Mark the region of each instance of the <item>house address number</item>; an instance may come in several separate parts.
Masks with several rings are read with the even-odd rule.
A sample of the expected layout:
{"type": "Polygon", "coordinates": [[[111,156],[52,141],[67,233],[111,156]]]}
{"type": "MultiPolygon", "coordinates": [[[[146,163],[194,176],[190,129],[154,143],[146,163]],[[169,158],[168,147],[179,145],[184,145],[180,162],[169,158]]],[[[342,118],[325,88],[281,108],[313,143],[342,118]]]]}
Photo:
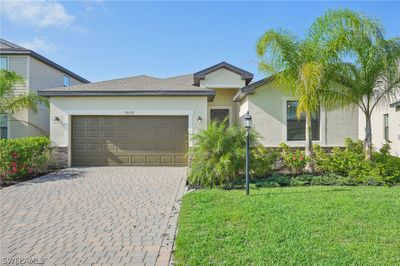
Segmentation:
{"type": "Polygon", "coordinates": [[[125,111],[125,114],[134,114],[136,112],[132,111],[125,111]]]}

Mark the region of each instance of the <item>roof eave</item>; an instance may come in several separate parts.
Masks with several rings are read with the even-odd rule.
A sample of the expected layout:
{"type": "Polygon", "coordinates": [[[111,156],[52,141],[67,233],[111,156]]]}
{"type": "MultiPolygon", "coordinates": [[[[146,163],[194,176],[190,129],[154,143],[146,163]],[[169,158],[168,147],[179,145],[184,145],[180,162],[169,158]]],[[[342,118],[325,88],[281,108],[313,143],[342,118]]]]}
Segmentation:
{"type": "Polygon", "coordinates": [[[257,88],[270,82],[273,78],[273,76],[272,76],[265,78],[256,82],[241,88],[239,90],[235,95],[233,98],[233,101],[238,102],[242,100],[243,98],[249,94],[254,94],[256,89],[257,88]]]}
{"type": "Polygon", "coordinates": [[[400,100],[391,104],[390,103],[390,107],[400,107],[400,100]]]}
{"type": "Polygon", "coordinates": [[[2,48],[4,49],[0,49],[0,55],[27,55],[31,56],[36,59],[64,73],[73,78],[78,80],[83,83],[90,83],[90,81],[82,77],[54,62],[35,52],[31,50],[22,48],[2,48]]]}
{"type": "Polygon", "coordinates": [[[45,90],[38,91],[38,95],[45,97],[77,97],[100,96],[105,96],[109,97],[110,96],[115,97],[122,96],[149,96],[151,97],[158,96],[205,96],[209,99],[207,100],[212,102],[215,96],[215,91],[110,91],[112,90],[106,91],[73,91],[69,90],[69,91],[45,90]]]}

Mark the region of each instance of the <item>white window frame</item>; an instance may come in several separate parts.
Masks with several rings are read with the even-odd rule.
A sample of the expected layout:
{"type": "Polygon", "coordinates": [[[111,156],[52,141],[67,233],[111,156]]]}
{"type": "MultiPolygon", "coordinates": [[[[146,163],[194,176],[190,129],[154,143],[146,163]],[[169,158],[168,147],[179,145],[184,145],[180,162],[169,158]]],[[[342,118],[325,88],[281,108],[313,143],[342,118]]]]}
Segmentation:
{"type": "Polygon", "coordinates": [[[7,138],[5,139],[9,139],[10,137],[10,122],[9,115],[7,114],[0,114],[0,119],[2,115],[5,115],[6,117],[7,135],[7,138]]]}
{"type": "Polygon", "coordinates": [[[383,116],[383,138],[385,142],[386,142],[390,141],[389,136],[390,129],[389,128],[390,123],[389,122],[389,113],[384,113],[383,116]],[[386,140],[386,123],[385,119],[387,119],[387,137],[388,137],[386,140]]]}
{"type": "MultiPolygon", "coordinates": [[[[290,146],[304,146],[306,141],[296,141],[288,140],[287,137],[287,101],[298,101],[298,100],[292,97],[282,97],[282,109],[283,113],[282,134],[282,141],[288,144],[290,144],[290,146]]],[[[311,141],[315,144],[322,145],[326,145],[326,110],[322,107],[320,107],[320,121],[319,140],[317,141],[311,141]]]]}
{"type": "Polygon", "coordinates": [[[232,122],[233,117],[232,110],[232,106],[212,106],[208,108],[208,121],[212,122],[211,121],[211,110],[215,110],[228,109],[229,113],[228,115],[229,121],[229,126],[231,127],[233,124],[233,120],[232,122]]]}
{"type": "Polygon", "coordinates": [[[6,69],[5,70],[9,71],[10,67],[10,65],[9,61],[10,61],[8,56],[0,56],[0,58],[5,58],[6,60],[6,69]]]}
{"type": "Polygon", "coordinates": [[[67,87],[71,86],[71,80],[70,76],[66,75],[64,75],[63,78],[63,87],[67,87]],[[68,77],[69,84],[67,85],[65,85],[65,81],[64,83],[66,77],[67,79],[68,77]]]}

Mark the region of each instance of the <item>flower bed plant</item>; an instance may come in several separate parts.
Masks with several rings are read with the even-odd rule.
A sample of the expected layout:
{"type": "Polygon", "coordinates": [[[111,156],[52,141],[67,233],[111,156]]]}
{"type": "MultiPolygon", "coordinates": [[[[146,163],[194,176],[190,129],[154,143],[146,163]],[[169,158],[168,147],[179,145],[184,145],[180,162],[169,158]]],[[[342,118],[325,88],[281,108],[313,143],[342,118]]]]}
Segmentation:
{"type": "Polygon", "coordinates": [[[41,174],[47,172],[51,157],[50,140],[45,137],[25,137],[27,138],[9,139],[4,139],[0,140],[0,174],[1,182],[14,181],[41,174]]]}

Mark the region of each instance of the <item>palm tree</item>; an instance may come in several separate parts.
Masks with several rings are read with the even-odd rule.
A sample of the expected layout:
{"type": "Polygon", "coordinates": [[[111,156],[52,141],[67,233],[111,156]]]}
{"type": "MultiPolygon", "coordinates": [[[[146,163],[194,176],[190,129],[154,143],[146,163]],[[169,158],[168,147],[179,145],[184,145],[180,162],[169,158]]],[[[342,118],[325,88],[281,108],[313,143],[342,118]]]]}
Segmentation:
{"type": "Polygon", "coordinates": [[[319,43],[314,41],[310,38],[305,38],[304,40],[300,40],[295,36],[289,32],[281,30],[269,30],[257,41],[257,53],[259,57],[259,69],[273,77],[272,83],[276,88],[293,95],[297,98],[298,102],[296,117],[297,115],[298,120],[303,112],[305,114],[306,122],[306,155],[310,157],[310,161],[308,165],[309,170],[312,171],[314,166],[313,159],[314,156],[312,142],[312,131],[311,127],[312,115],[319,112],[320,106],[320,100],[319,91],[324,78],[324,59],[320,50],[319,43]]]}
{"type": "MultiPolygon", "coordinates": [[[[35,92],[30,92],[23,94],[16,95],[14,92],[15,85],[24,82],[23,78],[14,72],[5,70],[0,70],[0,114],[7,114],[12,115],[21,110],[25,108],[30,108],[36,112],[38,104],[42,104],[48,107],[48,99],[38,96],[35,92]]],[[[30,124],[28,122],[24,121],[23,122],[30,124]]]]}
{"type": "Polygon", "coordinates": [[[325,69],[328,76],[329,86],[324,86],[321,93],[327,106],[335,107],[356,106],[362,111],[365,117],[365,128],[364,151],[366,160],[372,160],[372,133],[371,116],[376,107],[383,103],[388,102],[400,97],[400,38],[385,39],[383,35],[384,30],[380,23],[360,13],[345,9],[329,11],[315,21],[309,31],[314,41],[319,42],[324,48],[325,53],[329,54],[330,60],[325,69]]]}

